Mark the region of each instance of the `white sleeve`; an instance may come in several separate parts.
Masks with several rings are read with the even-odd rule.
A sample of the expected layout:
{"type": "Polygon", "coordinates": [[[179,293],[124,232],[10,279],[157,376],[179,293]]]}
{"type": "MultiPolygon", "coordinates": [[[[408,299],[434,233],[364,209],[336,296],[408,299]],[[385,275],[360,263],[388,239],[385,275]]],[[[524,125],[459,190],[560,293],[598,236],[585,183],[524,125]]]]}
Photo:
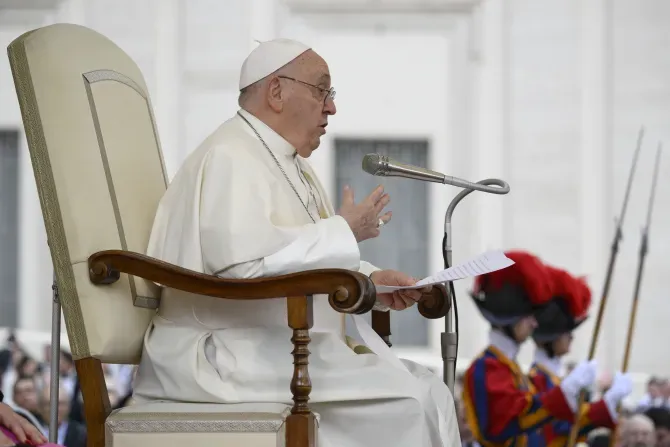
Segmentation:
{"type": "Polygon", "coordinates": [[[361,260],[360,263],[359,272],[367,276],[370,276],[373,272],[381,270],[381,269],[365,261],[361,260]]]}
{"type": "Polygon", "coordinates": [[[338,215],[315,223],[300,227],[301,234],[295,238],[285,247],[262,258],[233,265],[225,269],[215,272],[218,276],[232,278],[252,278],[278,275],[301,271],[328,268],[342,268],[354,270],[359,256],[358,245],[346,221],[338,215]]]}
{"type": "Polygon", "coordinates": [[[339,268],[358,271],[360,267],[360,254],[357,241],[346,221],[339,215],[312,223],[294,226],[277,224],[276,208],[285,198],[285,186],[279,181],[286,181],[253,156],[237,151],[213,150],[202,173],[199,222],[200,240],[205,272],[227,278],[249,278],[278,275],[314,269],[339,268]]]}

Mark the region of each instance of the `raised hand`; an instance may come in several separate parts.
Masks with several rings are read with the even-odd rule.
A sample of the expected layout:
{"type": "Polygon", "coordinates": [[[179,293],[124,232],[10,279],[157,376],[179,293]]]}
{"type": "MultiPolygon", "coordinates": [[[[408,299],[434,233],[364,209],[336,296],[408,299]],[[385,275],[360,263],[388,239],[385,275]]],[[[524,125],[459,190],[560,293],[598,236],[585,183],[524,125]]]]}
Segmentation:
{"type": "Polygon", "coordinates": [[[346,220],[355,236],[358,242],[368,239],[376,237],[380,234],[379,222],[388,223],[391,219],[392,215],[390,211],[380,216],[384,208],[390,201],[389,195],[384,192],[383,186],[380,185],[367,197],[358,204],[355,203],[353,190],[346,185],[343,192],[343,200],[338,214],[346,220]]]}

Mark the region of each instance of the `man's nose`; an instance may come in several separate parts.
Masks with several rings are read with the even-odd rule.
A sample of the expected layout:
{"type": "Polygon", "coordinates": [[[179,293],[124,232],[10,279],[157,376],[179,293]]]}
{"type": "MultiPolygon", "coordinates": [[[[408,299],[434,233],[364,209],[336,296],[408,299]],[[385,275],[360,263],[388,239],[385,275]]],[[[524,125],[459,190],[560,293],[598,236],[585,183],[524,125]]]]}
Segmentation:
{"type": "Polygon", "coordinates": [[[328,96],[325,101],[324,106],[324,112],[329,115],[333,115],[336,114],[337,110],[334,100],[329,96],[328,96]]]}

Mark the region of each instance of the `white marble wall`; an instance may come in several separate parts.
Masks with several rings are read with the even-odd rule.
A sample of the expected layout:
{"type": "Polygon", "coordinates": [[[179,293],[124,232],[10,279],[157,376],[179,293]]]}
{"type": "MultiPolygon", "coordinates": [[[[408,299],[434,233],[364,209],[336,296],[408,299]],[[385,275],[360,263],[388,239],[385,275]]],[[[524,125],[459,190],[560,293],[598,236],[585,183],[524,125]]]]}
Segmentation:
{"type": "Polygon", "coordinates": [[[617,305],[610,308],[607,330],[615,342],[612,352],[620,359],[625,339],[625,322],[632,297],[641,228],[644,224],[656,146],[659,140],[665,140],[666,149],[660,170],[656,202],[650,235],[650,246],[641,290],[635,338],[632,349],[631,363],[640,369],[668,373],[670,361],[670,348],[667,343],[670,306],[668,287],[670,264],[667,257],[670,252],[670,146],[670,85],[668,81],[670,72],[670,35],[667,31],[670,14],[670,3],[662,1],[637,1],[615,0],[612,12],[612,54],[613,72],[611,81],[611,132],[608,179],[613,211],[618,212],[622,200],[636,136],[640,125],[646,126],[647,131],[625,224],[626,229],[612,294],[617,305]]]}
{"type": "MultiPolygon", "coordinates": [[[[342,131],[365,133],[364,124],[371,113],[355,83],[355,67],[346,67],[347,48],[338,48],[332,36],[347,36],[341,43],[377,46],[381,60],[395,50],[388,40],[361,32],[363,21],[377,24],[376,30],[403,25],[417,43],[416,54],[445,47],[424,57],[436,57],[435,70],[444,70],[446,98],[431,96],[425,85],[417,85],[410,66],[399,74],[369,78],[377,90],[397,91],[399,87],[422,95],[406,128],[434,134],[440,143],[431,155],[432,168],[473,180],[489,177],[503,177],[513,187],[509,196],[472,195],[455,214],[455,259],[463,259],[489,248],[525,248],[539,253],[549,261],[587,275],[594,291],[594,314],[599,298],[613,230],[613,216],[618,213],[639,125],[647,125],[647,136],[625,222],[625,232],[597,355],[606,366],[616,367],[620,361],[632,291],[640,228],[644,217],[655,144],[659,138],[667,138],[670,109],[670,57],[666,24],[670,18],[670,4],[665,0],[482,0],[477,6],[465,1],[440,2],[439,13],[457,12],[443,24],[426,8],[398,22],[397,16],[358,11],[349,15],[355,22],[340,21],[329,8],[342,2],[319,1],[305,14],[304,2],[280,0],[155,0],[139,2],[128,0],[62,0],[56,11],[5,14],[0,25],[0,44],[4,45],[25,30],[58,20],[79,23],[105,33],[136,60],[147,78],[170,174],[197,144],[236,109],[238,67],[256,40],[282,35],[308,36],[322,43],[343,76],[339,86],[355,91],[341,116],[342,131]],[[422,23],[431,24],[436,44],[416,34],[422,23]],[[423,131],[421,123],[431,122],[432,131],[423,131]]],[[[637,371],[670,372],[670,362],[658,337],[667,337],[663,323],[670,315],[664,278],[670,271],[663,255],[670,247],[670,212],[668,208],[670,159],[663,164],[631,365],[637,371]]],[[[49,255],[28,158],[22,161],[21,324],[23,328],[49,331],[50,278],[49,255]],[[44,306],[45,312],[34,312],[35,306],[44,306]]],[[[486,327],[465,294],[470,283],[458,284],[461,306],[461,358],[474,356],[484,346],[486,327]]],[[[0,58],[0,126],[20,126],[20,117],[6,58],[0,58]]],[[[454,191],[435,188],[432,196],[436,211],[430,229],[441,239],[441,215],[454,191]]],[[[579,333],[575,357],[585,356],[595,316],[579,333]]],[[[415,355],[438,360],[440,321],[434,325],[435,349],[415,355]]],[[[324,178],[331,176],[332,166],[325,155],[315,162],[324,178]]],[[[428,3],[403,1],[406,13],[428,3]]],[[[440,254],[431,255],[435,269],[440,268],[440,254]]]]}

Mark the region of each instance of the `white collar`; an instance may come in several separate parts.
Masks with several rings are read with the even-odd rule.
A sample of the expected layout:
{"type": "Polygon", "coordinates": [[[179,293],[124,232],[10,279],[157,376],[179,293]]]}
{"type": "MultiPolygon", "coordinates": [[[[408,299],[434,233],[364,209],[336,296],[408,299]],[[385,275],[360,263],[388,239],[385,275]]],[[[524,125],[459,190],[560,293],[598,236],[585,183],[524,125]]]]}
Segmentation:
{"type": "Polygon", "coordinates": [[[562,367],[560,357],[555,357],[551,358],[544,349],[537,347],[535,351],[534,359],[534,363],[542,366],[557,377],[561,377],[561,371],[562,367]]]}
{"type": "MultiPolygon", "coordinates": [[[[261,120],[249,112],[244,109],[240,109],[239,112],[242,116],[248,120],[268,146],[271,151],[278,156],[289,157],[295,157],[297,153],[296,149],[280,135],[261,120]]],[[[246,122],[238,117],[237,118],[241,120],[241,124],[249,134],[255,138],[259,138],[256,135],[246,122]]]]}
{"type": "Polygon", "coordinates": [[[493,346],[499,350],[506,356],[510,359],[515,361],[520,347],[518,343],[511,338],[506,335],[502,332],[496,329],[492,329],[489,334],[489,342],[491,346],[493,346]]]}

